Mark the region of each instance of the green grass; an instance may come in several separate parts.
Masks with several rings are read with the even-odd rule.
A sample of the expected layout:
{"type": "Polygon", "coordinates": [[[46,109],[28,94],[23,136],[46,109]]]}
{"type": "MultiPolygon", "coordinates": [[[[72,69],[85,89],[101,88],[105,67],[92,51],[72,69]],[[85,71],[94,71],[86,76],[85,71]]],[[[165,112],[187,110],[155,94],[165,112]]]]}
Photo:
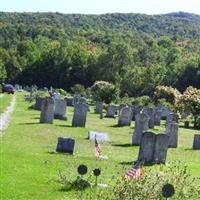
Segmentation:
{"type": "MultiPolygon", "coordinates": [[[[69,177],[75,180],[77,175],[77,168],[79,164],[86,164],[89,169],[89,174],[96,167],[101,167],[102,171],[99,181],[105,183],[109,183],[111,177],[117,173],[122,176],[125,171],[123,167],[125,165],[128,169],[131,165],[132,161],[137,159],[139,147],[130,146],[134,124],[130,127],[114,127],[117,123],[117,119],[99,119],[99,115],[93,113],[93,110],[89,113],[87,121],[87,128],[75,128],[71,127],[73,108],[68,108],[68,121],[63,121],[55,120],[53,124],[39,124],[39,120],[40,112],[27,108],[31,105],[24,101],[23,94],[17,94],[17,101],[11,124],[1,139],[0,152],[0,200],[60,200],[67,199],[69,200],[78,199],[78,192],[73,190],[63,192],[61,185],[57,182],[58,178],[58,171],[69,172],[69,177]],[[108,156],[110,160],[104,161],[95,161],[94,142],[87,141],[88,130],[104,131],[109,133],[111,141],[102,145],[103,154],[108,156]],[[56,147],[58,136],[74,137],[76,141],[75,151],[75,155],[70,155],[53,153],[56,147]]],[[[196,177],[200,176],[200,152],[191,149],[192,145],[193,135],[198,132],[194,130],[181,128],[179,136],[179,147],[176,149],[169,149],[168,154],[167,161],[174,161],[179,160],[188,166],[193,176],[196,177]]],[[[164,129],[164,124],[160,127],[156,127],[155,132],[162,132],[164,129]]],[[[156,169],[156,166],[150,166],[156,169]]]]}
{"type": "Polygon", "coordinates": [[[10,104],[11,100],[13,96],[13,95],[5,93],[1,94],[3,93],[0,93],[0,114],[3,113],[10,104]]]}

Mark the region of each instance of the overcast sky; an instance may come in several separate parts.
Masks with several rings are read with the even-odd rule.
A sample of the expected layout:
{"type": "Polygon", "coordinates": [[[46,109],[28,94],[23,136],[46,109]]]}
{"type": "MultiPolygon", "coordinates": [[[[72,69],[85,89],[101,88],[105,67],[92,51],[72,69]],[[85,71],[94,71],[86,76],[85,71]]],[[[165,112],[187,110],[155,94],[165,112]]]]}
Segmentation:
{"type": "Polygon", "coordinates": [[[200,0],[0,0],[0,11],[19,12],[37,12],[37,11],[41,12],[45,12],[52,11],[50,12],[73,13],[96,14],[119,12],[124,13],[131,13],[129,12],[136,13],[157,14],[173,12],[182,11],[199,14],[200,16],[200,0]]]}

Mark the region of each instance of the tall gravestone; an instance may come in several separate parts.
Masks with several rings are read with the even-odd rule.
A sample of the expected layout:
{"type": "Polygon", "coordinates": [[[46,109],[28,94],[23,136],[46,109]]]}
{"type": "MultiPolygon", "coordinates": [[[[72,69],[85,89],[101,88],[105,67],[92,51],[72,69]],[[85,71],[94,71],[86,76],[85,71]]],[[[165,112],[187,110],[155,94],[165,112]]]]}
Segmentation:
{"type": "Polygon", "coordinates": [[[169,141],[169,136],[165,134],[157,134],[156,137],[156,139],[154,151],[153,162],[160,164],[164,164],[166,160],[168,147],[169,141]]]}
{"type": "Polygon", "coordinates": [[[161,111],[157,110],[156,109],[154,116],[154,123],[156,126],[160,126],[161,122],[161,111]]]}
{"type": "Polygon", "coordinates": [[[41,112],[42,105],[42,101],[43,103],[44,98],[40,97],[36,97],[35,102],[35,108],[36,110],[40,110],[41,112]]]}
{"type": "Polygon", "coordinates": [[[142,109],[142,107],[137,105],[134,105],[130,108],[132,108],[132,120],[135,120],[136,115],[139,114],[142,109]]]}
{"type": "Polygon", "coordinates": [[[174,122],[178,123],[178,118],[179,120],[178,114],[174,113],[170,113],[167,117],[166,122],[166,126],[170,123],[174,122]]]}
{"type": "Polygon", "coordinates": [[[194,135],[193,148],[195,150],[200,150],[200,134],[196,134],[194,135]]]}
{"type": "Polygon", "coordinates": [[[164,106],[160,104],[159,103],[156,107],[156,111],[158,111],[158,109],[161,113],[161,119],[166,119],[167,117],[171,112],[171,110],[165,106],[164,106]]]}
{"type": "Polygon", "coordinates": [[[55,103],[53,99],[49,97],[46,97],[42,102],[42,107],[40,117],[40,123],[53,123],[54,117],[55,103]]]}
{"type": "Polygon", "coordinates": [[[178,123],[174,122],[170,122],[172,123],[168,123],[166,129],[166,133],[169,137],[169,147],[173,148],[177,148],[178,144],[178,130],[179,126],[178,123]]]}
{"type": "Polygon", "coordinates": [[[155,126],[154,122],[154,118],[155,112],[154,108],[147,108],[147,112],[150,118],[149,121],[149,128],[154,128],[154,124],[155,126]]]}
{"type": "Polygon", "coordinates": [[[117,107],[114,105],[108,105],[106,109],[106,117],[115,118],[116,113],[117,111],[117,107]]]}
{"type": "Polygon", "coordinates": [[[124,107],[120,110],[118,122],[118,126],[127,126],[128,124],[128,127],[131,123],[132,115],[132,111],[130,107],[126,106],[127,107],[124,107]]]}
{"type": "Polygon", "coordinates": [[[97,101],[96,103],[96,107],[95,110],[97,114],[101,114],[103,109],[103,102],[101,101],[97,101]]]}
{"type": "Polygon", "coordinates": [[[76,103],[74,106],[74,112],[73,116],[72,125],[74,127],[85,127],[87,114],[88,110],[88,105],[84,103],[76,103]]]}
{"type": "Polygon", "coordinates": [[[132,138],[132,145],[140,145],[141,140],[143,132],[144,132],[148,131],[149,117],[146,113],[140,113],[136,115],[135,125],[135,129],[134,134],[132,138]]]}
{"type": "Polygon", "coordinates": [[[55,101],[55,105],[54,118],[56,119],[67,120],[66,111],[66,101],[62,99],[56,99],[55,101]]]}

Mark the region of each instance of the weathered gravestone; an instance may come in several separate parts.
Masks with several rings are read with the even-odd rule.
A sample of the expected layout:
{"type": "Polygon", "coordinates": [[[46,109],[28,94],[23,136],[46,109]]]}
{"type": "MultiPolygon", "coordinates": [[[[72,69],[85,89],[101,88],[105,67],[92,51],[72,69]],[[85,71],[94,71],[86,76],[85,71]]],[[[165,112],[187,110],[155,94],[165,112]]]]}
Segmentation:
{"type": "Polygon", "coordinates": [[[177,148],[178,144],[178,130],[179,126],[178,123],[174,122],[170,122],[172,123],[168,123],[166,129],[166,133],[169,137],[169,147],[173,148],[177,148]]]}
{"type": "Polygon", "coordinates": [[[154,151],[153,162],[160,164],[160,163],[164,164],[166,160],[168,147],[169,141],[169,136],[165,134],[157,134],[156,137],[155,147],[154,151]]]}
{"type": "Polygon", "coordinates": [[[168,136],[165,134],[159,134],[157,135],[152,132],[145,132],[144,134],[143,132],[140,148],[139,153],[138,160],[144,160],[146,164],[147,163],[158,163],[158,164],[162,163],[164,164],[166,160],[167,153],[168,147],[168,142],[169,136],[168,136]]]}
{"type": "Polygon", "coordinates": [[[117,111],[117,107],[114,105],[108,105],[106,110],[107,112],[106,113],[106,117],[116,118],[115,117],[117,111]]]}
{"type": "Polygon", "coordinates": [[[154,108],[149,108],[148,106],[147,111],[147,112],[150,118],[149,121],[149,128],[154,128],[154,118],[155,112],[154,108]]]}
{"type": "Polygon", "coordinates": [[[179,114],[174,113],[170,113],[167,117],[166,122],[166,126],[170,123],[174,122],[178,123],[179,116],[177,115],[179,114]]]}
{"type": "Polygon", "coordinates": [[[93,131],[89,131],[88,134],[89,141],[90,140],[95,140],[95,136],[97,140],[97,141],[102,142],[108,142],[109,140],[109,138],[108,133],[97,132],[93,131]]]}
{"type": "Polygon", "coordinates": [[[73,154],[74,152],[75,140],[70,138],[66,138],[60,137],[59,136],[56,150],[57,152],[66,153],[73,154]]]}
{"type": "Polygon", "coordinates": [[[135,120],[136,115],[139,114],[142,109],[142,107],[137,105],[135,105],[131,107],[132,109],[132,120],[135,120]]]}
{"type": "Polygon", "coordinates": [[[66,111],[66,101],[61,99],[56,99],[55,101],[55,105],[54,118],[56,119],[67,120],[66,111]]]}
{"type": "Polygon", "coordinates": [[[195,150],[200,150],[200,134],[196,134],[194,135],[193,148],[195,150]]]}
{"type": "Polygon", "coordinates": [[[145,113],[139,113],[141,114],[137,114],[136,117],[135,124],[135,128],[134,135],[132,137],[132,145],[140,145],[141,140],[143,132],[144,132],[148,131],[149,127],[148,128],[149,120],[149,116],[145,113]]]}
{"type": "Polygon", "coordinates": [[[66,101],[66,105],[69,106],[73,106],[73,97],[65,97],[64,100],[66,101]]]}
{"type": "Polygon", "coordinates": [[[76,103],[74,106],[74,112],[73,116],[72,125],[74,127],[85,127],[87,114],[88,110],[88,105],[84,103],[76,103]]]}
{"type": "Polygon", "coordinates": [[[35,102],[36,100],[35,105],[35,110],[41,110],[42,106],[42,101],[43,103],[44,98],[40,97],[36,97],[35,102]]]}
{"type": "Polygon", "coordinates": [[[165,106],[164,106],[160,104],[159,103],[156,107],[156,111],[158,111],[158,109],[161,113],[161,119],[166,119],[166,118],[171,112],[171,110],[165,106]]]}
{"type": "Polygon", "coordinates": [[[130,107],[126,106],[127,107],[123,107],[120,111],[119,115],[118,126],[124,126],[128,125],[128,127],[131,123],[132,115],[132,111],[130,107]]]}
{"type": "Polygon", "coordinates": [[[156,126],[160,126],[161,122],[161,111],[157,110],[156,112],[155,110],[154,119],[154,123],[156,126]]]}
{"type": "Polygon", "coordinates": [[[42,106],[40,118],[40,123],[53,123],[54,117],[55,103],[53,99],[49,97],[47,97],[43,100],[42,105],[42,106]]]}
{"type": "Polygon", "coordinates": [[[103,102],[101,101],[97,101],[96,103],[96,107],[95,110],[97,114],[101,114],[103,109],[103,102]]]}

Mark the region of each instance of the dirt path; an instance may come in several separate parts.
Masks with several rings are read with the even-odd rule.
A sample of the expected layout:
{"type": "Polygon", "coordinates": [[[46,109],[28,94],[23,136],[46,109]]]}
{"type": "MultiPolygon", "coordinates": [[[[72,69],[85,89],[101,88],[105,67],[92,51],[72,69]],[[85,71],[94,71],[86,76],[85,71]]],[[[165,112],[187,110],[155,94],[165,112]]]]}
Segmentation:
{"type": "Polygon", "coordinates": [[[9,124],[11,119],[11,115],[14,109],[16,101],[16,96],[14,95],[10,104],[7,108],[5,112],[0,115],[0,138],[3,134],[3,131],[7,128],[9,124]]]}

